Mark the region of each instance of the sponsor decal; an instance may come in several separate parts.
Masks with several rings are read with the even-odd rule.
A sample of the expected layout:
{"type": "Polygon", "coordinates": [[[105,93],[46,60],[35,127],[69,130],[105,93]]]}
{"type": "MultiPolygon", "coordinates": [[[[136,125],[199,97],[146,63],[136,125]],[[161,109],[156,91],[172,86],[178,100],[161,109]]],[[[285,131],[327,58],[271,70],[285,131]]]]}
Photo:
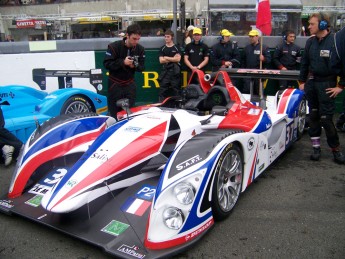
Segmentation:
{"type": "Polygon", "coordinates": [[[142,216],[151,205],[151,202],[149,201],[144,200],[136,198],[130,197],[129,197],[125,203],[121,208],[121,210],[138,216],[142,216]]]}
{"type": "Polygon", "coordinates": [[[89,158],[93,158],[104,162],[108,160],[109,159],[107,155],[105,154],[100,153],[96,152],[89,158]]]}
{"type": "Polygon", "coordinates": [[[128,245],[124,244],[117,248],[117,250],[121,252],[132,256],[136,258],[143,258],[146,256],[138,251],[141,249],[137,246],[133,245],[134,246],[130,246],[128,245]]]}
{"type": "Polygon", "coordinates": [[[12,98],[12,99],[16,96],[11,92],[7,93],[7,92],[3,93],[0,93],[0,99],[5,98],[12,98]]]}
{"type": "Polygon", "coordinates": [[[202,233],[206,230],[212,225],[213,221],[211,220],[209,221],[204,225],[200,227],[200,228],[193,232],[185,236],[186,241],[188,241],[196,237],[202,233]]]}
{"type": "Polygon", "coordinates": [[[10,209],[14,207],[14,205],[13,205],[11,200],[0,200],[0,206],[6,207],[6,208],[10,209]]]}
{"type": "Polygon", "coordinates": [[[196,135],[196,133],[195,129],[193,130],[191,135],[194,136],[196,135]]]}
{"type": "Polygon", "coordinates": [[[103,232],[116,236],[118,236],[124,232],[129,226],[130,225],[114,220],[111,221],[111,222],[102,229],[100,230],[103,232]]]}
{"type": "Polygon", "coordinates": [[[247,114],[250,115],[259,115],[261,110],[260,109],[256,109],[253,108],[249,109],[249,110],[247,114]]]}
{"type": "Polygon", "coordinates": [[[141,199],[148,200],[152,200],[156,191],[156,187],[155,186],[147,185],[143,185],[141,189],[136,193],[136,196],[141,199]]]}
{"type": "Polygon", "coordinates": [[[35,184],[32,189],[31,189],[27,192],[38,195],[43,195],[45,194],[53,188],[46,185],[36,184],[35,184]]]}
{"type": "Polygon", "coordinates": [[[266,164],[263,164],[259,166],[259,172],[260,172],[264,169],[265,165],[266,164]]]}
{"type": "Polygon", "coordinates": [[[249,151],[253,149],[255,144],[255,140],[254,137],[252,137],[248,140],[247,147],[249,151]]]}
{"type": "Polygon", "coordinates": [[[261,140],[260,146],[260,150],[265,150],[266,148],[266,144],[262,141],[261,140]]]}
{"type": "Polygon", "coordinates": [[[181,163],[177,165],[176,164],[176,169],[179,171],[187,168],[188,167],[193,165],[198,162],[202,160],[203,159],[199,156],[201,155],[196,155],[193,157],[188,159],[181,163]]]}
{"type": "Polygon", "coordinates": [[[30,199],[24,203],[27,204],[31,206],[36,207],[40,206],[41,202],[41,201],[43,197],[42,195],[36,195],[30,199]]]}
{"type": "Polygon", "coordinates": [[[34,194],[39,195],[43,195],[45,194],[53,188],[62,178],[67,172],[67,169],[63,168],[61,168],[54,171],[43,180],[34,185],[28,192],[34,194]]]}
{"type": "Polygon", "coordinates": [[[125,131],[134,132],[138,132],[143,128],[130,126],[126,128],[125,127],[125,131]]]}
{"type": "Polygon", "coordinates": [[[70,179],[67,183],[67,187],[73,188],[73,185],[74,187],[77,183],[77,181],[73,179],[70,179]]]}

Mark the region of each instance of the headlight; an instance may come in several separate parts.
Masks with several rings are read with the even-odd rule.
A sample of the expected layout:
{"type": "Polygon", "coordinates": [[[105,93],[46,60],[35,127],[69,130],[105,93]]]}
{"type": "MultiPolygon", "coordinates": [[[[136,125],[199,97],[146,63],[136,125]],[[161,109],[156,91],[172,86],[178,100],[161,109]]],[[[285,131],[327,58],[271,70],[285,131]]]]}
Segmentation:
{"type": "Polygon", "coordinates": [[[163,220],[165,224],[168,228],[176,230],[181,228],[182,225],[184,221],[184,216],[181,210],[175,207],[170,207],[166,209],[165,209],[163,213],[163,220]]]}
{"type": "Polygon", "coordinates": [[[192,203],[194,199],[195,195],[195,188],[190,184],[185,182],[181,182],[174,187],[174,193],[178,201],[182,204],[187,205],[192,203]]]}

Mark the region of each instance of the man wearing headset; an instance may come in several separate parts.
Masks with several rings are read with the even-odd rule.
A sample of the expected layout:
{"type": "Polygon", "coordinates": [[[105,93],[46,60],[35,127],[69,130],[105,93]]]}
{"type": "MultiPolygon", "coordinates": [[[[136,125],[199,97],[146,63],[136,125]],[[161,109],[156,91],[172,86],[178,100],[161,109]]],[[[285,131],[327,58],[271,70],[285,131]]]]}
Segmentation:
{"type": "Polygon", "coordinates": [[[226,29],[222,29],[220,33],[221,37],[220,41],[213,46],[211,52],[210,56],[212,65],[212,71],[218,71],[220,67],[221,68],[224,68],[239,67],[241,58],[237,43],[238,42],[232,41],[230,40],[230,36],[234,35],[226,29]]]}
{"type": "Polygon", "coordinates": [[[186,45],[184,55],[184,61],[186,65],[189,69],[188,70],[188,79],[189,79],[194,70],[201,70],[205,71],[206,65],[208,64],[209,58],[209,50],[208,46],[204,43],[202,41],[202,30],[199,28],[194,28],[193,31],[193,38],[192,42],[186,45]]]}
{"type": "Polygon", "coordinates": [[[309,38],[306,43],[303,56],[301,62],[300,77],[299,75],[300,84],[299,88],[305,92],[308,103],[310,116],[310,126],[308,132],[312,143],[313,151],[310,157],[311,160],[318,161],[321,155],[320,138],[323,127],[327,138],[327,142],[333,153],[335,163],[345,164],[345,158],[340,149],[339,137],[333,122],[333,117],[335,110],[335,97],[342,92],[343,87],[337,84],[337,77],[334,70],[331,69],[331,64],[330,60],[334,49],[334,34],[329,31],[329,17],[321,13],[315,13],[310,16],[308,29],[313,37],[309,38]]]}
{"type": "MultiPolygon", "coordinates": [[[[300,63],[301,57],[301,48],[294,43],[296,37],[295,33],[291,30],[287,30],[284,34],[284,41],[276,47],[273,57],[273,62],[276,68],[280,70],[297,70],[297,64],[300,63]]],[[[293,87],[293,81],[283,80],[279,80],[280,90],[284,90],[288,87],[293,87]]]]}

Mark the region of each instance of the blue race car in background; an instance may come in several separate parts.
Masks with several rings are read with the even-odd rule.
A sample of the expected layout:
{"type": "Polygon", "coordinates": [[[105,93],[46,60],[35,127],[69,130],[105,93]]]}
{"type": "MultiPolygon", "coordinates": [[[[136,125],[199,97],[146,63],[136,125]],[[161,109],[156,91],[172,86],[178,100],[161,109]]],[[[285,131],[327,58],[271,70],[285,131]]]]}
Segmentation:
{"type": "Polygon", "coordinates": [[[40,69],[33,69],[33,79],[39,86],[41,90],[37,90],[27,86],[14,85],[0,86],[0,103],[5,119],[6,128],[22,141],[25,142],[36,128],[45,121],[51,118],[62,114],[75,113],[94,112],[98,114],[106,115],[108,111],[107,106],[107,101],[106,97],[98,93],[103,87],[102,73],[101,69],[97,69],[77,71],[49,70],[40,69]],[[85,78],[89,78],[90,83],[95,87],[97,93],[85,89],[77,88],[72,88],[72,77],[85,78]],[[59,82],[59,89],[49,93],[45,92],[46,88],[46,77],[57,77],[59,82]]]}

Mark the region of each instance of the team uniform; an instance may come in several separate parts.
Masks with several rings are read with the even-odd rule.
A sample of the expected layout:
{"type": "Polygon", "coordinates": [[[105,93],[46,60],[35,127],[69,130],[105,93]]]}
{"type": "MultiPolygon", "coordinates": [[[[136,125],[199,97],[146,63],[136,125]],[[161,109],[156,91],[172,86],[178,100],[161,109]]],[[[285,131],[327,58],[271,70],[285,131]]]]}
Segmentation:
{"type": "MultiPolygon", "coordinates": [[[[276,47],[273,57],[273,63],[275,67],[281,70],[284,66],[287,70],[297,70],[297,65],[300,61],[301,57],[301,48],[293,43],[288,44],[285,40],[284,43],[281,44],[276,47]]],[[[279,80],[281,90],[285,89],[289,86],[293,85],[293,81],[281,80],[279,80]]]]}
{"type": "MultiPolygon", "coordinates": [[[[259,69],[260,67],[260,53],[261,55],[260,47],[260,43],[259,43],[255,45],[254,44],[250,44],[245,47],[244,50],[243,55],[244,53],[243,62],[243,67],[251,69],[259,69]]],[[[264,56],[263,67],[264,69],[271,61],[271,57],[269,49],[266,45],[262,45],[262,55],[264,56]]],[[[250,83],[251,79],[244,79],[244,87],[243,92],[245,93],[249,93],[250,91],[250,83]]],[[[254,80],[254,91],[257,95],[259,92],[259,80],[257,79],[258,80],[254,80]]]]}
{"type": "Polygon", "coordinates": [[[122,39],[124,40],[117,41],[110,44],[109,43],[103,63],[105,68],[109,70],[108,87],[108,108],[110,115],[116,118],[116,114],[122,109],[116,106],[116,101],[123,98],[128,98],[130,107],[134,106],[135,102],[136,94],[136,85],[134,80],[134,76],[135,72],[140,72],[144,70],[145,55],[145,51],[144,47],[139,44],[132,48],[128,48],[125,44],[126,38],[122,39]],[[124,59],[128,56],[133,57],[135,67],[133,68],[124,65],[124,59]]]}
{"type": "Polygon", "coordinates": [[[240,67],[241,60],[241,56],[237,45],[237,42],[233,41],[231,41],[224,43],[225,42],[220,42],[216,44],[212,47],[210,58],[211,58],[212,67],[212,71],[218,71],[221,66],[227,61],[229,61],[233,63],[232,67],[240,67]]]}
{"type": "Polygon", "coordinates": [[[300,74],[299,80],[302,82],[306,82],[304,88],[308,103],[310,115],[310,123],[309,134],[313,143],[313,148],[318,143],[322,132],[322,126],[325,130],[328,144],[332,149],[339,147],[339,138],[333,122],[333,117],[335,110],[335,99],[331,97],[326,93],[326,89],[336,87],[337,83],[337,78],[330,65],[330,60],[334,46],[334,37],[333,33],[328,33],[325,37],[319,40],[316,36],[311,38],[307,41],[303,56],[301,63],[300,74]]]}
{"type": "MultiPolygon", "coordinates": [[[[193,66],[197,66],[203,62],[205,58],[205,57],[209,57],[209,48],[205,43],[199,42],[197,45],[193,40],[192,42],[186,45],[184,53],[185,56],[188,56],[189,61],[193,66]]],[[[188,68],[188,78],[190,78],[191,71],[192,70],[188,68]]],[[[201,68],[205,73],[205,67],[201,68]]]]}
{"type": "MultiPolygon", "coordinates": [[[[168,62],[170,63],[163,64],[161,73],[158,79],[160,84],[159,96],[160,102],[164,99],[169,96],[175,96],[179,95],[181,86],[181,73],[180,64],[175,62],[168,62]]],[[[169,47],[165,45],[160,48],[159,53],[159,57],[167,56],[168,57],[173,57],[177,54],[181,54],[180,48],[175,45],[169,47]]]]}
{"type": "MultiPolygon", "coordinates": [[[[335,50],[332,54],[331,59],[332,65],[332,69],[333,71],[333,68],[340,77],[340,81],[339,79],[338,85],[343,88],[345,87],[345,28],[344,26],[341,30],[336,33],[334,37],[335,39],[335,50]]],[[[338,120],[337,119],[336,127],[340,130],[344,132],[345,132],[345,95],[343,95],[343,109],[341,114],[338,120]]]]}

